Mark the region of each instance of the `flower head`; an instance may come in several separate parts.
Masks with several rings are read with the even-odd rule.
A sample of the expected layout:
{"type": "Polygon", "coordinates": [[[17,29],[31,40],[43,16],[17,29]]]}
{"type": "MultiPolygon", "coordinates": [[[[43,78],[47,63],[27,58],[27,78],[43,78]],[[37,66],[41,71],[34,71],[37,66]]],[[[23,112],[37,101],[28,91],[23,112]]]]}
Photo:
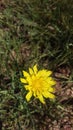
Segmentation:
{"type": "Polygon", "coordinates": [[[52,72],[45,69],[41,70],[38,71],[37,66],[38,65],[34,65],[33,68],[29,68],[29,73],[25,71],[23,71],[23,74],[24,78],[20,78],[20,81],[26,85],[24,86],[27,91],[28,89],[28,92],[26,96],[26,100],[29,101],[31,98],[33,96],[39,99],[41,103],[42,101],[43,105],[45,102],[44,98],[48,98],[53,99],[55,98],[55,95],[52,93],[55,91],[53,87],[53,85],[57,84],[56,83],[51,76],[52,72]]]}

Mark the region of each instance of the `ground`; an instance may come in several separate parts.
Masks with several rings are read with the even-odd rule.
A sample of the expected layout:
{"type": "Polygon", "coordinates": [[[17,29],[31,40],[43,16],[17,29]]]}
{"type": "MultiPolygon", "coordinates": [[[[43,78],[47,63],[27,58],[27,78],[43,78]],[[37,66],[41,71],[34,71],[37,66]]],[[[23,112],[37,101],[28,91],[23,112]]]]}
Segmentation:
{"type": "Polygon", "coordinates": [[[63,1],[59,0],[55,1],[53,0],[39,1],[34,0],[29,1],[23,0],[19,1],[19,0],[14,1],[6,0],[1,0],[0,3],[0,129],[3,130],[59,130],[73,130],[73,61],[73,16],[72,12],[73,8],[73,0],[68,1],[68,0],[63,1]],[[28,68],[32,66],[37,63],[40,70],[44,68],[52,71],[52,77],[56,80],[55,91],[56,100],[53,102],[47,99],[45,105],[41,104],[38,100],[34,98],[28,103],[25,98],[26,92],[23,86],[20,81],[20,77],[22,76],[22,71],[24,70],[28,71],[28,68]]]}

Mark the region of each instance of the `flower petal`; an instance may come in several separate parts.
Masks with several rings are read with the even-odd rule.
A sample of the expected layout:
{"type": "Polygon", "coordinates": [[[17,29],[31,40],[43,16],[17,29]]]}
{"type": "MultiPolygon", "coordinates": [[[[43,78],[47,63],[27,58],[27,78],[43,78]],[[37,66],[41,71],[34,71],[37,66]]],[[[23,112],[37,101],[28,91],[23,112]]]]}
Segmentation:
{"type": "Polygon", "coordinates": [[[43,95],[46,99],[47,98],[49,97],[49,92],[46,91],[46,93],[44,90],[43,95]]]}
{"type": "Polygon", "coordinates": [[[22,78],[20,78],[20,81],[23,83],[27,83],[26,79],[22,78]]]}
{"type": "Polygon", "coordinates": [[[56,81],[54,81],[52,77],[48,77],[46,80],[48,84],[53,85],[57,84],[56,83],[56,81]]]}
{"type": "Polygon", "coordinates": [[[52,71],[47,71],[46,69],[42,69],[44,70],[40,70],[38,73],[38,76],[41,76],[46,78],[47,77],[51,75],[52,73],[52,71]]]}
{"type": "Polygon", "coordinates": [[[25,78],[30,77],[29,73],[28,73],[25,71],[23,71],[24,78],[25,77],[27,77],[25,78]]]}
{"type": "Polygon", "coordinates": [[[49,77],[52,73],[52,71],[48,71],[45,69],[42,71],[44,76],[47,77],[49,77]]]}
{"type": "Polygon", "coordinates": [[[49,98],[54,99],[55,99],[55,95],[51,93],[49,93],[49,98]]]}
{"type": "Polygon", "coordinates": [[[45,104],[45,102],[43,97],[40,93],[37,97],[38,97],[41,103],[45,104]]]}
{"type": "Polygon", "coordinates": [[[37,70],[37,65],[38,64],[34,65],[33,69],[35,74],[37,73],[38,69],[37,70]]]}
{"type": "Polygon", "coordinates": [[[49,87],[48,90],[50,92],[55,92],[55,88],[51,87],[49,87]]]}
{"type": "Polygon", "coordinates": [[[31,77],[27,77],[27,81],[30,86],[32,84],[32,80],[31,77]]]}
{"type": "Polygon", "coordinates": [[[32,96],[32,92],[30,91],[29,91],[26,96],[26,100],[29,101],[32,96]]]}
{"type": "Polygon", "coordinates": [[[24,85],[24,88],[27,90],[31,91],[31,86],[29,85],[24,85]]]}
{"type": "Polygon", "coordinates": [[[34,72],[33,71],[30,67],[29,70],[30,75],[33,75],[34,72]]]}
{"type": "Polygon", "coordinates": [[[50,85],[55,85],[57,83],[53,80],[52,80],[50,81],[49,82],[50,85]]]}
{"type": "Polygon", "coordinates": [[[47,92],[43,92],[43,96],[46,98],[48,98],[55,99],[55,95],[51,93],[46,91],[47,92]]]}

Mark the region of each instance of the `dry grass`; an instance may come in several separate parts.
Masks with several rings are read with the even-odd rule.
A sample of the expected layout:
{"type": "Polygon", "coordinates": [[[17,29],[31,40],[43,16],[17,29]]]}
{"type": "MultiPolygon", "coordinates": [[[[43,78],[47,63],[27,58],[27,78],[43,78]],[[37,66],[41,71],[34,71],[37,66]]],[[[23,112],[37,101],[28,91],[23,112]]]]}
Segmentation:
{"type": "Polygon", "coordinates": [[[29,1],[23,0],[19,1],[19,0],[14,1],[6,0],[1,0],[0,3],[0,98],[0,129],[5,130],[61,130],[72,130],[73,126],[73,102],[72,104],[73,96],[73,41],[73,0],[57,0],[56,1],[52,0],[47,0],[43,1],[39,0],[38,1],[34,0],[29,1]],[[26,92],[20,82],[19,79],[22,74],[23,69],[27,70],[29,67],[34,65],[36,62],[39,66],[39,68],[45,68],[53,70],[53,76],[57,82],[56,87],[56,102],[46,101],[47,104],[44,106],[39,102],[35,98],[28,103],[26,102],[25,97],[26,92]]]}

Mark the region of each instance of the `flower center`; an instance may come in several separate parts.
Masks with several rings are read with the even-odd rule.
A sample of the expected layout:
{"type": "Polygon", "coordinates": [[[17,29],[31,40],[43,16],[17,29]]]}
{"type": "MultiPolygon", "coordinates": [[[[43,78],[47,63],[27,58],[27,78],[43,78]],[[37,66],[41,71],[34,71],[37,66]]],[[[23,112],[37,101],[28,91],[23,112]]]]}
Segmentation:
{"type": "Polygon", "coordinates": [[[42,88],[42,78],[37,79],[39,78],[35,78],[32,83],[32,84],[34,91],[40,91],[42,88]]]}

